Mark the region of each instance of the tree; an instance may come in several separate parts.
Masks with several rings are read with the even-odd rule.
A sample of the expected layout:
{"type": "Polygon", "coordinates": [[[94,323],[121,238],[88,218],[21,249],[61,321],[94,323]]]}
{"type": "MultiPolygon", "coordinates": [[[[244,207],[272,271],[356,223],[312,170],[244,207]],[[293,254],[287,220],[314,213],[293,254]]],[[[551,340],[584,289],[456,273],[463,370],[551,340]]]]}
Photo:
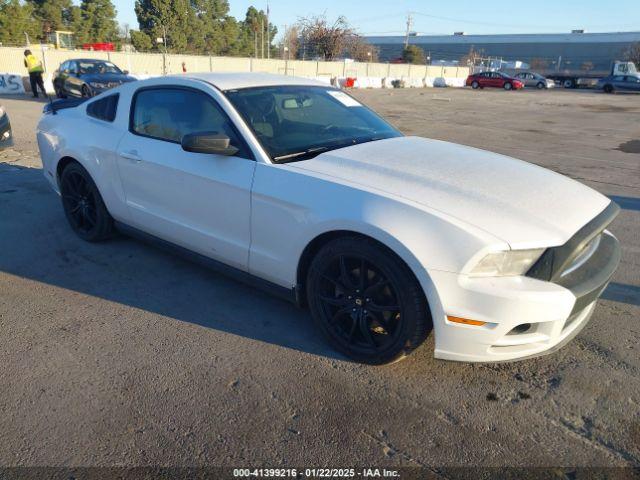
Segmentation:
{"type": "Polygon", "coordinates": [[[477,50],[472,46],[471,46],[468,53],[460,58],[459,64],[463,66],[473,66],[478,65],[478,63],[482,61],[482,56],[483,50],[477,50]]]}
{"type": "Polygon", "coordinates": [[[640,68],[640,42],[631,45],[626,51],[624,55],[625,60],[633,62],[636,66],[636,67],[640,68]]]}
{"type": "Polygon", "coordinates": [[[297,58],[299,47],[299,32],[298,27],[295,25],[286,29],[282,39],[281,39],[279,43],[278,48],[280,52],[281,58],[292,59],[297,58]]]}
{"type": "Polygon", "coordinates": [[[359,62],[377,62],[378,58],[378,49],[370,44],[362,37],[358,35],[352,35],[346,39],[344,52],[345,56],[359,62]]]}
{"type": "Polygon", "coordinates": [[[418,64],[422,65],[426,64],[426,58],[424,50],[416,45],[407,45],[404,49],[402,54],[402,58],[404,62],[412,64],[418,64]]]}
{"type": "Polygon", "coordinates": [[[57,30],[66,30],[70,29],[73,22],[73,12],[74,8],[72,4],[71,0],[27,0],[34,10],[34,17],[42,24],[42,33],[46,35],[57,30]]]}
{"type": "Polygon", "coordinates": [[[237,50],[237,54],[247,55],[255,57],[262,57],[264,52],[264,57],[267,58],[267,48],[271,44],[271,50],[268,55],[275,56],[278,47],[273,45],[273,39],[276,35],[278,30],[272,23],[267,24],[266,12],[259,10],[252,6],[247,9],[244,21],[240,22],[238,35],[237,50]]]}
{"type": "Polygon", "coordinates": [[[196,16],[196,12],[189,0],[135,0],[135,10],[140,28],[140,34],[147,35],[147,40],[136,33],[136,39],[140,44],[153,49],[164,49],[164,41],[161,45],[154,41],[158,38],[164,38],[168,50],[178,52],[198,51],[192,47],[194,39],[198,38],[200,31],[196,16]]]}
{"type": "Polygon", "coordinates": [[[75,7],[72,13],[73,20],[72,24],[75,36],[75,41],[78,46],[84,43],[111,42],[118,40],[118,28],[116,20],[116,10],[111,0],[82,0],[79,8],[75,7]]]}
{"type": "Polygon", "coordinates": [[[27,41],[25,33],[29,36],[30,42],[38,41],[42,33],[42,26],[37,20],[33,18],[33,6],[29,4],[21,4],[19,0],[0,0],[0,43],[12,45],[26,45],[27,41]]]}
{"type": "Polygon", "coordinates": [[[353,37],[355,33],[348,23],[345,17],[340,16],[334,23],[330,24],[325,15],[299,19],[298,25],[300,32],[300,38],[304,45],[305,52],[314,57],[329,61],[336,59],[345,52],[349,38],[353,37]]]}
{"type": "Polygon", "coordinates": [[[154,47],[153,41],[148,35],[143,32],[136,30],[130,30],[129,32],[131,43],[135,50],[143,52],[146,51],[151,51],[154,47]]]}
{"type": "Polygon", "coordinates": [[[194,41],[194,45],[200,52],[218,55],[227,55],[236,53],[240,27],[236,19],[229,15],[229,4],[227,0],[192,0],[195,7],[197,16],[199,23],[198,27],[199,31],[194,41]]]}

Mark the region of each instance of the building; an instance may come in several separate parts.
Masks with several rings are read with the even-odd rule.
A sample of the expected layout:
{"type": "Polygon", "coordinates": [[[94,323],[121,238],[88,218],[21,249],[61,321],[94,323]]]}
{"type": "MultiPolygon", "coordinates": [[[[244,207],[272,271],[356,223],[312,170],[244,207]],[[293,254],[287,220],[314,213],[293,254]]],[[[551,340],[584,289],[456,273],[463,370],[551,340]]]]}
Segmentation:
{"type": "MultiPolygon", "coordinates": [[[[576,30],[571,33],[563,34],[514,34],[492,35],[467,35],[462,32],[445,36],[413,35],[409,36],[409,43],[420,46],[433,63],[440,61],[455,61],[467,56],[472,50],[481,57],[502,60],[508,62],[520,61],[529,64],[533,68],[550,71],[579,70],[608,71],[613,61],[623,59],[624,52],[633,44],[640,41],[640,32],[592,33],[586,33],[581,30],[576,30]]],[[[368,42],[378,47],[381,61],[389,61],[401,57],[405,40],[405,36],[379,36],[366,38],[368,42]]]]}

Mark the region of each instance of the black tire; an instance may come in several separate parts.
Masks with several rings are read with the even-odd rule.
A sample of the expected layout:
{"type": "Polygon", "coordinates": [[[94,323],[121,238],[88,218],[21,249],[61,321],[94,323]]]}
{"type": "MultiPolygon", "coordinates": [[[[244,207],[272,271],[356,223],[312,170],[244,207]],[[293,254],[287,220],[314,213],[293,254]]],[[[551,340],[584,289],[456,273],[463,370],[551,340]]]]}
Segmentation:
{"type": "Polygon", "coordinates": [[[539,89],[543,89],[547,87],[546,86],[543,82],[538,82],[536,86],[538,90],[539,89]]]}
{"type": "Polygon", "coordinates": [[[432,321],[425,296],[419,284],[409,269],[398,257],[375,241],[363,237],[351,236],[336,239],[325,245],[314,258],[310,266],[306,283],[307,300],[315,323],[334,348],[355,361],[376,365],[390,363],[404,358],[423,342],[432,328],[432,321]]]}
{"type": "Polygon", "coordinates": [[[56,85],[54,85],[54,89],[56,97],[59,98],[66,98],[66,96],[62,90],[62,89],[60,86],[56,85]]]}
{"type": "Polygon", "coordinates": [[[471,85],[472,88],[474,89],[478,89],[480,85],[479,84],[478,82],[474,80],[471,85]]]}
{"type": "Polygon", "coordinates": [[[575,88],[576,85],[574,80],[572,79],[567,79],[563,81],[563,84],[564,88],[570,89],[575,88]]]}
{"type": "Polygon", "coordinates": [[[508,91],[512,90],[513,89],[513,85],[509,82],[506,82],[503,86],[504,89],[508,91]]]}
{"type": "Polygon", "coordinates": [[[89,98],[92,96],[89,88],[87,85],[83,85],[81,89],[81,96],[84,98],[89,98]]]}
{"type": "Polygon", "coordinates": [[[114,233],[113,220],[107,209],[95,184],[88,172],[79,163],[73,162],[65,167],[60,176],[60,186],[63,208],[68,221],[73,231],[82,239],[89,242],[95,242],[107,239],[114,233]]]}
{"type": "Polygon", "coordinates": [[[609,93],[609,94],[614,92],[614,89],[612,85],[608,84],[606,85],[605,85],[603,89],[605,93],[609,93]]]}

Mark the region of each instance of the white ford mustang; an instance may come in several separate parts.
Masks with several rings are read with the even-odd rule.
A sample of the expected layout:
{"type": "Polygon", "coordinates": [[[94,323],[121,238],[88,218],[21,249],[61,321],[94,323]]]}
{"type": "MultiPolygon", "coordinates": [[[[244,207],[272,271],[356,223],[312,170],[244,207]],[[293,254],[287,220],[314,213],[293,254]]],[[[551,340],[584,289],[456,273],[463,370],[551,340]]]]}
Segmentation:
{"type": "Polygon", "coordinates": [[[318,327],[336,349],[358,361],[375,364],[391,362],[411,353],[433,330],[436,358],[466,361],[498,361],[518,359],[554,350],[572,338],[586,323],[621,258],[617,240],[606,228],[619,210],[608,198],[577,182],[534,165],[500,155],[440,141],[405,136],[346,93],[313,80],[261,74],[198,74],[129,83],[83,102],[61,100],[47,107],[36,132],[45,176],[58,193],[71,228],[88,242],[106,239],[116,230],[159,243],[308,306],[318,327]]]}

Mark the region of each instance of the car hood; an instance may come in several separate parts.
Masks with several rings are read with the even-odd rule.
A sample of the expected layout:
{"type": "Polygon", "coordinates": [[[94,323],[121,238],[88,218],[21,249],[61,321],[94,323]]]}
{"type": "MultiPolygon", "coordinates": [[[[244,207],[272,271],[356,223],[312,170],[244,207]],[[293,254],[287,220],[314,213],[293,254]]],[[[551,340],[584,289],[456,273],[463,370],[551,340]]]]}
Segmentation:
{"type": "Polygon", "coordinates": [[[84,74],[79,77],[86,82],[92,82],[109,83],[116,82],[123,83],[132,81],[136,78],[123,74],[105,73],[107,74],[84,74]]]}
{"type": "Polygon", "coordinates": [[[564,176],[530,163],[482,150],[446,142],[416,137],[400,137],[356,145],[324,153],[312,159],[291,164],[295,168],[330,176],[343,182],[381,191],[396,197],[412,201],[475,226],[510,244],[512,248],[532,248],[561,245],[610,203],[609,199],[590,188],[564,176]]]}

